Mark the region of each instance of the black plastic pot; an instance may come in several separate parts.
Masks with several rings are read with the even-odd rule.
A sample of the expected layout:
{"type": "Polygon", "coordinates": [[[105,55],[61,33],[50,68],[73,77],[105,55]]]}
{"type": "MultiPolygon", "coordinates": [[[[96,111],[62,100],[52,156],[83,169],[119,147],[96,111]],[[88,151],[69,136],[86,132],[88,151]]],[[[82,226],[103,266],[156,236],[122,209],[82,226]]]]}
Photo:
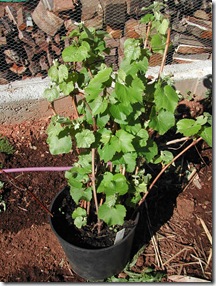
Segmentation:
{"type": "Polygon", "coordinates": [[[57,237],[65,253],[74,272],[83,278],[89,281],[101,281],[107,278],[117,274],[121,272],[124,268],[129,260],[132,245],[136,226],[139,218],[139,214],[137,214],[134,227],[130,231],[126,237],[119,242],[112,246],[106,248],[94,249],[81,248],[81,247],[74,245],[69,241],[67,231],[63,226],[64,224],[62,216],[57,215],[60,213],[59,208],[63,199],[68,191],[68,189],[63,189],[65,190],[59,192],[54,199],[51,205],[51,211],[54,215],[53,218],[49,217],[51,227],[53,231],[57,237]]]}

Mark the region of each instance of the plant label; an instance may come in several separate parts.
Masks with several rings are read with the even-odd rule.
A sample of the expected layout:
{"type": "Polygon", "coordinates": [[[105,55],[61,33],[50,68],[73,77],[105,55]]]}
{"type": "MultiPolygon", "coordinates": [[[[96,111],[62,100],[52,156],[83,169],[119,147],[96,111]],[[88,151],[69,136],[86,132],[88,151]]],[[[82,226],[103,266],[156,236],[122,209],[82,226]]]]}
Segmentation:
{"type": "Polygon", "coordinates": [[[125,231],[125,228],[123,228],[123,229],[117,232],[114,243],[115,244],[118,242],[123,239],[125,231]]]}

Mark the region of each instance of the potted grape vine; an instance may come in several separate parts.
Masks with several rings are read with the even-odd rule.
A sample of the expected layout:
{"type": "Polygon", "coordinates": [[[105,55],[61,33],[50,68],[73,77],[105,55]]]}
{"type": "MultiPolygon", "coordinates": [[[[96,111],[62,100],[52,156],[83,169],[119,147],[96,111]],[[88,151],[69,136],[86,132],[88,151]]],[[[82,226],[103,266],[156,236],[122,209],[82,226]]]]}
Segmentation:
{"type": "Polygon", "coordinates": [[[161,4],[156,2],[152,5],[153,13],[148,13],[142,17],[141,22],[146,24],[148,32],[144,38],[137,39],[129,38],[124,41],[124,57],[116,71],[105,63],[106,54],[110,54],[104,38],[108,36],[104,31],[88,28],[82,22],[67,36],[70,43],[63,51],[61,57],[54,61],[48,73],[52,85],[43,92],[45,96],[51,104],[60,97],[65,96],[70,97],[74,112],[72,116],[65,117],[57,114],[53,108],[54,113],[47,129],[47,141],[50,151],[54,155],[73,152],[77,159],[72,168],[66,171],[67,186],[56,195],[51,206],[51,214],[50,221],[53,231],[57,236],[71,264],[73,270],[79,275],[89,281],[100,281],[118,273],[124,268],[129,259],[136,225],[139,217],[139,207],[142,203],[154,181],[151,175],[146,170],[146,164],[157,164],[163,167],[171,163],[174,157],[171,152],[159,144],[160,140],[154,139],[164,136],[171,130],[194,139],[201,138],[211,145],[211,126],[209,113],[202,115],[195,119],[181,118],[177,120],[176,109],[181,98],[172,85],[170,77],[163,77],[161,71],[155,79],[148,78],[149,60],[153,53],[160,53],[165,56],[169,47],[169,20],[160,13],[161,4]]]}

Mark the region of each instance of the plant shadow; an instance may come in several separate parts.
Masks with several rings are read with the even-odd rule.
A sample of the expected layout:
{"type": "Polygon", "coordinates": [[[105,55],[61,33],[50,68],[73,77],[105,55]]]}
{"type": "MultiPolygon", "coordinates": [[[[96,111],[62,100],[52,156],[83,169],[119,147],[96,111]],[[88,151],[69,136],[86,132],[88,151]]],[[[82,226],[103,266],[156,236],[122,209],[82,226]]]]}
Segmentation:
{"type": "Polygon", "coordinates": [[[176,205],[176,201],[179,195],[183,191],[184,187],[188,182],[185,175],[188,169],[187,163],[190,162],[195,165],[198,171],[204,167],[205,164],[207,165],[211,164],[207,157],[200,157],[199,153],[202,147],[203,142],[199,142],[196,146],[192,148],[187,152],[185,154],[182,159],[180,158],[176,160],[175,165],[179,167],[182,163],[182,169],[179,171],[174,171],[174,167],[170,166],[170,172],[164,173],[161,177],[149,192],[145,200],[142,204],[139,209],[140,215],[138,224],[136,230],[135,234],[134,241],[131,253],[131,258],[145,245],[149,244],[151,239],[163,225],[169,221],[173,215],[176,205]],[[203,159],[205,161],[204,165],[203,159]]]}
{"type": "Polygon", "coordinates": [[[140,215],[139,221],[136,229],[133,247],[132,250],[131,256],[132,258],[143,245],[147,245],[150,241],[152,236],[160,229],[162,225],[169,221],[173,214],[174,209],[176,205],[176,200],[178,196],[182,190],[180,187],[173,184],[165,183],[159,183],[160,187],[156,187],[151,190],[146,198],[146,199],[139,209],[140,215]]]}

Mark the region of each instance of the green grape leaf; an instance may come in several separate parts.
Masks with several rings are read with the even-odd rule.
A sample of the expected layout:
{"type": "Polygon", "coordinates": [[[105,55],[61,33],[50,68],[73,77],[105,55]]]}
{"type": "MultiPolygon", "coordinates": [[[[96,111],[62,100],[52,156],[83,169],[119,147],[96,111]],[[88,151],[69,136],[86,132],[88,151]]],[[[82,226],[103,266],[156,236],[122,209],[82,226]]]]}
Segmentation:
{"type": "Polygon", "coordinates": [[[156,53],[160,53],[163,54],[165,47],[165,39],[161,36],[162,35],[156,34],[152,36],[151,43],[152,50],[156,53]]]}
{"type": "Polygon", "coordinates": [[[89,102],[95,99],[96,99],[103,89],[102,86],[102,84],[108,81],[112,72],[112,68],[104,68],[98,72],[90,81],[88,85],[85,89],[85,93],[89,94],[88,95],[85,99],[89,102]]]}
{"type": "Polygon", "coordinates": [[[168,111],[162,110],[161,110],[158,112],[157,113],[154,107],[153,107],[151,111],[150,117],[151,119],[149,123],[149,127],[157,131],[161,135],[165,134],[170,128],[174,126],[175,122],[175,118],[173,113],[168,111]]]}
{"type": "Polygon", "coordinates": [[[55,100],[59,98],[60,94],[59,89],[58,91],[57,87],[53,86],[55,87],[46,88],[43,93],[43,95],[49,102],[53,102],[55,100]]]}
{"type": "Polygon", "coordinates": [[[159,111],[160,109],[164,109],[168,111],[173,113],[175,110],[177,106],[178,102],[178,96],[175,90],[171,86],[167,85],[164,87],[162,87],[158,84],[156,88],[154,96],[156,105],[156,110],[159,111]]]}
{"type": "Polygon", "coordinates": [[[190,119],[184,118],[186,119],[182,119],[177,122],[177,132],[181,133],[185,136],[191,136],[197,134],[201,128],[201,125],[197,123],[194,119],[190,119]]]}
{"type": "Polygon", "coordinates": [[[123,155],[123,158],[125,162],[126,166],[126,170],[129,172],[133,172],[135,169],[136,165],[137,153],[133,152],[134,153],[127,153],[123,155]]]}
{"type": "Polygon", "coordinates": [[[77,143],[77,147],[80,148],[89,148],[94,141],[95,143],[95,137],[93,131],[91,131],[86,129],[84,130],[79,133],[78,133],[75,135],[77,143]]]}
{"type": "Polygon", "coordinates": [[[106,205],[110,207],[114,207],[116,203],[117,199],[117,197],[114,193],[114,195],[106,196],[106,205]]]}
{"type": "Polygon", "coordinates": [[[75,203],[78,204],[80,200],[91,201],[92,197],[92,189],[90,187],[85,189],[83,188],[77,188],[70,186],[70,194],[75,203]]]}
{"type": "Polygon", "coordinates": [[[129,38],[124,42],[124,55],[127,59],[131,61],[132,60],[136,60],[140,57],[141,53],[141,50],[139,41],[135,39],[129,38]]]}
{"type": "Polygon", "coordinates": [[[208,119],[208,117],[203,115],[199,115],[201,116],[196,117],[196,120],[197,124],[203,125],[207,123],[208,119]]]}
{"type": "Polygon", "coordinates": [[[68,81],[70,82],[63,82],[59,84],[59,86],[64,95],[69,95],[74,89],[74,85],[72,81],[68,81]]]}
{"type": "Polygon", "coordinates": [[[66,62],[81,62],[85,60],[85,59],[89,57],[89,53],[90,47],[88,43],[86,42],[85,41],[85,45],[84,42],[83,42],[81,46],[78,47],[74,46],[69,46],[64,49],[62,53],[62,57],[65,63],[66,62]]]}
{"type": "Polygon", "coordinates": [[[116,122],[118,121],[118,122],[123,124],[126,123],[127,115],[129,114],[128,111],[130,111],[130,105],[126,106],[124,104],[120,103],[119,104],[111,105],[110,108],[110,112],[113,117],[114,117],[116,122]]]}
{"type": "Polygon", "coordinates": [[[106,144],[100,149],[98,149],[98,152],[102,161],[103,159],[105,163],[106,163],[111,160],[112,160],[113,157],[117,151],[114,147],[114,145],[113,143],[112,145],[108,143],[106,144]]]}
{"type": "Polygon", "coordinates": [[[143,101],[143,93],[145,89],[143,82],[137,77],[132,81],[131,87],[128,89],[129,95],[129,99],[131,103],[138,103],[136,102],[142,103],[143,101]]]}
{"type": "Polygon", "coordinates": [[[100,95],[100,94],[103,90],[103,89],[100,85],[94,86],[89,84],[85,89],[86,99],[87,102],[91,102],[92,100],[97,99],[100,95]]]}
{"type": "Polygon", "coordinates": [[[48,75],[51,80],[55,82],[58,82],[59,77],[58,73],[58,69],[57,65],[54,65],[50,67],[48,71],[48,75]]]}
{"type": "Polygon", "coordinates": [[[100,137],[100,142],[105,143],[103,144],[107,144],[110,140],[112,133],[111,131],[105,128],[104,128],[100,130],[101,138],[100,137]]]}
{"type": "MultiPolygon", "coordinates": [[[[108,67],[101,69],[91,80],[89,83],[89,87],[94,88],[98,87],[96,86],[101,86],[103,82],[104,83],[107,82],[110,78],[112,72],[112,68],[108,67]]],[[[85,89],[88,90],[88,88],[85,89]]]]}
{"type": "Polygon", "coordinates": [[[212,147],[212,126],[207,126],[209,127],[203,126],[200,132],[199,133],[199,134],[210,147],[212,147]]]}
{"type": "Polygon", "coordinates": [[[132,151],[136,151],[135,150],[132,144],[132,140],[134,139],[134,136],[123,130],[118,130],[116,133],[116,137],[119,145],[119,149],[120,148],[122,152],[127,153],[132,151]]]}
{"type": "Polygon", "coordinates": [[[163,151],[161,151],[160,156],[159,156],[154,160],[153,161],[154,164],[157,164],[163,162],[163,164],[167,164],[171,162],[173,158],[173,156],[172,152],[165,150],[163,151]]]}
{"type": "Polygon", "coordinates": [[[87,215],[86,210],[80,207],[79,207],[75,209],[72,214],[72,218],[74,219],[74,223],[77,228],[81,228],[81,227],[86,225],[87,223],[87,215]]]}
{"type": "Polygon", "coordinates": [[[55,123],[56,118],[53,118],[53,119],[50,123],[47,129],[48,139],[47,137],[47,142],[49,145],[49,149],[51,154],[56,155],[70,152],[72,148],[72,142],[70,134],[68,132],[68,128],[66,127],[62,127],[60,123],[56,122],[55,123]]]}
{"type": "Polygon", "coordinates": [[[89,103],[90,109],[91,107],[92,115],[95,115],[104,113],[108,105],[108,104],[107,100],[103,98],[100,96],[99,95],[96,99],[89,103]]]}
{"type": "Polygon", "coordinates": [[[98,115],[97,118],[97,125],[100,129],[101,128],[105,127],[110,118],[110,115],[109,114],[106,114],[102,115],[98,115]]]}
{"type": "Polygon", "coordinates": [[[148,14],[150,13],[147,14],[140,19],[140,23],[144,23],[148,24],[150,22],[154,20],[154,15],[152,14],[148,14]]]}
{"type": "Polygon", "coordinates": [[[147,145],[147,141],[149,137],[148,131],[144,129],[140,129],[138,133],[137,132],[137,136],[141,138],[139,141],[140,146],[143,147],[147,145]]]}
{"type": "Polygon", "coordinates": [[[115,92],[117,97],[119,101],[125,104],[125,105],[130,102],[129,96],[130,92],[129,94],[129,88],[123,84],[121,84],[117,82],[115,86],[115,92]]]}
{"type": "Polygon", "coordinates": [[[87,169],[87,173],[90,173],[91,171],[91,167],[92,155],[91,153],[89,153],[85,154],[79,155],[78,159],[79,158],[78,164],[84,168],[86,168],[84,167],[90,168],[88,171],[87,169]]]}
{"type": "Polygon", "coordinates": [[[84,25],[82,25],[83,29],[84,30],[86,34],[88,39],[94,40],[94,36],[93,36],[92,32],[96,31],[94,30],[93,28],[91,33],[91,29],[89,29],[84,25]]]}
{"type": "Polygon", "coordinates": [[[149,138],[146,146],[142,148],[142,154],[148,163],[152,161],[154,157],[158,154],[158,149],[157,145],[153,140],[149,138]]]}
{"type": "Polygon", "coordinates": [[[68,67],[67,69],[66,65],[62,64],[58,67],[58,71],[59,83],[60,83],[67,79],[68,77],[68,67]]]}
{"type": "Polygon", "coordinates": [[[105,222],[108,226],[121,225],[123,225],[125,216],[126,216],[126,210],[124,206],[122,205],[116,205],[112,207],[110,207],[105,203],[99,207],[98,214],[99,218],[105,222]]]}
{"type": "Polygon", "coordinates": [[[169,27],[169,20],[167,19],[163,19],[163,20],[159,27],[158,28],[158,32],[163,35],[166,35],[168,27],[169,27]]]}
{"type": "Polygon", "coordinates": [[[88,165],[85,167],[80,168],[80,166],[71,168],[70,170],[65,172],[65,177],[67,180],[69,185],[73,188],[80,189],[89,182],[89,178],[88,174],[91,173],[91,166],[88,165]]]}
{"type": "Polygon", "coordinates": [[[103,179],[98,187],[97,192],[100,193],[104,193],[109,196],[116,194],[123,195],[128,192],[128,186],[127,181],[125,176],[121,174],[117,174],[113,175],[113,174],[109,172],[105,172],[103,179]]]}
{"type": "MultiPolygon", "coordinates": [[[[134,135],[137,135],[142,128],[141,124],[140,123],[136,123],[132,125],[129,125],[125,126],[125,131],[126,131],[134,135]]],[[[140,137],[142,137],[141,135],[140,137]]]]}

